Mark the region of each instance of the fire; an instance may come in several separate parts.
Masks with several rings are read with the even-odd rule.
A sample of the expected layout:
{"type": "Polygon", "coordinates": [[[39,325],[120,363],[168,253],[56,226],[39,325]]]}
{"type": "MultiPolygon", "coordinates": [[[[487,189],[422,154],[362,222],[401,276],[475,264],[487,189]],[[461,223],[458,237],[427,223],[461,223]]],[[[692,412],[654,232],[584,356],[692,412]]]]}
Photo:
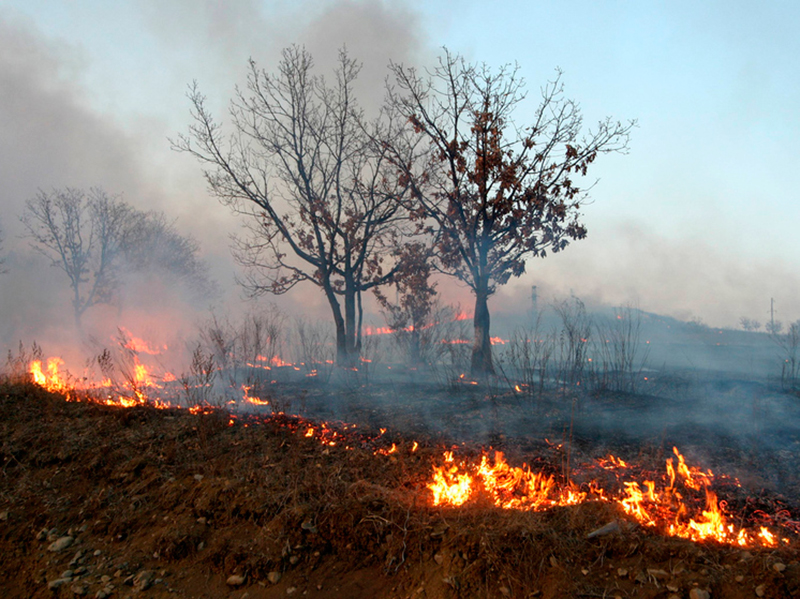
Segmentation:
{"type": "Polygon", "coordinates": [[[125,328],[123,327],[119,327],[120,332],[123,334],[125,342],[122,344],[124,348],[131,350],[137,353],[143,353],[151,355],[159,355],[168,350],[168,346],[164,345],[160,348],[152,345],[140,338],[136,337],[125,328]]]}
{"type": "MultiPolygon", "coordinates": [[[[537,511],[557,506],[573,505],[587,501],[614,501],[627,514],[643,526],[659,528],[670,535],[696,541],[710,540],[730,545],[745,547],[754,546],[774,547],[778,545],[775,535],[763,526],[756,532],[731,523],[717,497],[710,487],[714,477],[710,470],[704,472],[697,468],[688,466],[678,450],[674,447],[673,451],[677,459],[677,469],[673,464],[673,458],[666,459],[666,471],[659,482],[647,479],[641,484],[636,481],[623,481],[623,491],[615,493],[602,489],[595,480],[579,488],[573,483],[559,484],[553,475],[533,471],[525,464],[520,467],[509,466],[501,452],[495,451],[492,459],[484,452],[479,464],[456,463],[452,452],[445,452],[443,458],[444,465],[433,467],[432,480],[426,485],[432,494],[432,505],[457,507],[481,496],[488,497],[492,504],[498,508],[537,511]],[[704,491],[704,508],[692,517],[693,498],[690,493],[704,491]]],[[[604,470],[626,470],[628,466],[625,461],[610,455],[597,461],[597,465],[604,470]]]]}
{"type": "Polygon", "coordinates": [[[70,389],[59,370],[64,365],[64,361],[58,357],[52,357],[47,360],[47,372],[42,372],[42,360],[35,360],[31,362],[29,370],[35,383],[52,392],[62,392],[70,389]]]}

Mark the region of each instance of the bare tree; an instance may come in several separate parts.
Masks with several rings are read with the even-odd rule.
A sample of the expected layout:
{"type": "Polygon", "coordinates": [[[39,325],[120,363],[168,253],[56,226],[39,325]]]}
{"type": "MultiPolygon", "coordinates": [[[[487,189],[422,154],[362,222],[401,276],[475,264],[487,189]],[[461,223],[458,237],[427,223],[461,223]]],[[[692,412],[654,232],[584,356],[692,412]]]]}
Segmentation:
{"type": "Polygon", "coordinates": [[[126,221],[133,210],[117,197],[111,196],[101,189],[93,188],[86,192],[72,187],[46,193],[40,190],[35,197],[27,202],[21,220],[26,227],[33,246],[67,275],[72,293],[72,303],[76,325],[81,329],[81,319],[86,310],[96,304],[110,302],[117,285],[115,266],[120,256],[120,242],[126,221]]]}
{"type": "Polygon", "coordinates": [[[583,175],[599,154],[626,151],[633,122],[623,124],[606,119],[600,122],[595,130],[582,133],[582,117],[577,103],[564,98],[560,75],[542,89],[541,100],[528,126],[518,126],[513,120],[513,112],[527,97],[517,68],[503,67],[495,72],[485,65],[470,64],[446,51],[436,67],[423,76],[414,69],[392,64],[394,85],[388,89],[389,105],[414,129],[406,138],[392,140],[393,159],[412,189],[414,198],[422,204],[421,215],[434,222],[437,233],[438,270],[466,282],[475,296],[472,374],[493,373],[488,300],[500,285],[524,273],[527,259],[564,249],[570,241],[585,238],[586,230],[579,220],[579,211],[587,192],[573,181],[583,175]]]}
{"type": "Polygon", "coordinates": [[[746,317],[740,317],[740,324],[743,330],[750,332],[756,331],[760,329],[762,325],[758,320],[751,319],[746,317]]]}
{"type": "Polygon", "coordinates": [[[160,269],[169,273],[173,280],[197,286],[209,285],[204,264],[197,256],[198,246],[191,238],[181,236],[162,214],[141,212],[126,203],[118,196],[112,196],[97,187],[88,191],[72,188],[65,188],[47,192],[39,191],[35,197],[27,202],[21,219],[34,248],[50,260],[52,265],[60,269],[67,275],[72,295],[72,303],[76,325],[80,329],[84,313],[94,305],[113,302],[119,289],[121,272],[160,269]]]}
{"type": "Polygon", "coordinates": [[[325,293],[336,327],[337,363],[351,366],[361,347],[362,293],[392,280],[402,270],[401,241],[412,230],[401,200],[407,189],[387,159],[387,146],[376,141],[399,129],[390,119],[368,122],[353,95],[353,85],[361,67],[342,50],[332,85],[313,73],[313,59],[306,50],[294,46],[284,50],[277,74],[268,74],[251,61],[246,91],[238,91],[229,108],[234,132],[227,139],[207,108],[195,83],[190,90],[194,122],[173,144],[174,149],[191,153],[201,161],[211,191],[236,213],[243,215],[249,235],[235,241],[234,254],[247,273],[242,283],[251,294],[284,294],[303,281],[317,286],[325,293]]]}
{"type": "Polygon", "coordinates": [[[200,248],[194,238],[178,233],[174,221],[170,222],[163,213],[133,211],[123,229],[120,244],[125,260],[126,267],[133,271],[162,273],[169,276],[173,283],[180,284],[198,293],[214,293],[214,285],[209,278],[207,264],[198,256],[200,248]]]}

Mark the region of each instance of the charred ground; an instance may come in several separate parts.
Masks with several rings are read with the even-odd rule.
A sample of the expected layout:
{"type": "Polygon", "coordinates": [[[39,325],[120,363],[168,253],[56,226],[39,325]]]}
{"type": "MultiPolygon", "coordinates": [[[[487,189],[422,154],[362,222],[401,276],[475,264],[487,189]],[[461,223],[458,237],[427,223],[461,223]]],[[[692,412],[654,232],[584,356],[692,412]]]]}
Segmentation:
{"type": "MultiPolygon", "coordinates": [[[[722,496],[747,518],[780,509],[796,520],[798,494],[794,430],[772,426],[788,420],[791,402],[776,399],[766,387],[759,394],[757,428],[739,435],[704,424],[696,401],[637,396],[554,397],[534,405],[515,394],[483,388],[459,388],[443,391],[409,383],[405,388],[374,386],[371,391],[285,385],[274,391],[276,398],[312,420],[280,415],[234,419],[219,409],[202,414],[142,407],[124,409],[70,401],[30,384],[7,384],[0,388],[0,552],[3,556],[0,585],[6,597],[96,596],[259,597],[307,596],[316,597],[687,597],[693,588],[710,591],[712,597],[792,597],[800,593],[800,553],[796,539],[780,550],[742,550],[669,538],[637,527],[589,540],[586,534],[621,516],[610,504],[591,503],[536,513],[505,511],[480,505],[459,509],[431,508],[425,484],[443,449],[464,440],[463,453],[490,444],[505,450],[510,460],[522,460],[563,476],[568,450],[572,468],[610,451],[654,470],[675,443],[709,467],[735,466],[743,487],[729,485],[722,496]],[[356,423],[334,447],[305,434],[318,419],[356,423]],[[50,552],[51,543],[65,535],[74,538],[69,548],[50,552]],[[72,570],[72,580],[50,589],[66,570],[72,570]],[[659,423],[660,415],[677,413],[685,418],[659,423]],[[686,413],[698,414],[693,427],[686,427],[686,413]],[[225,582],[238,574],[244,580],[234,587],[225,582]],[[605,419],[620,423],[616,429],[599,425],[605,419]],[[390,455],[380,454],[394,443],[400,450],[390,455]]],[[[736,406],[736,386],[722,389],[736,406]]]]}

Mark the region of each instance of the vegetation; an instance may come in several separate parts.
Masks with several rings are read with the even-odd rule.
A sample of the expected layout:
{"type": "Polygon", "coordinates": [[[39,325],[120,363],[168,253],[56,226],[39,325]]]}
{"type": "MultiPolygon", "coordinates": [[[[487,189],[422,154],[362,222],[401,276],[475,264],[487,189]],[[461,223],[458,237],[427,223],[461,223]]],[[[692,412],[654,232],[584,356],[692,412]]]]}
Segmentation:
{"type": "Polygon", "coordinates": [[[413,68],[393,64],[394,85],[389,88],[389,107],[396,119],[410,122],[403,136],[390,140],[391,158],[412,190],[414,215],[427,221],[436,242],[436,270],[464,282],[475,295],[473,352],[470,370],[474,376],[493,372],[488,301],[498,288],[526,271],[526,260],[562,250],[573,240],[585,238],[586,230],[580,221],[580,208],[587,198],[586,189],[576,183],[600,154],[626,151],[633,122],[624,124],[607,119],[599,123],[595,131],[583,132],[579,105],[564,97],[559,75],[542,89],[542,97],[529,125],[519,125],[513,115],[526,98],[525,85],[516,68],[504,67],[494,72],[487,65],[467,63],[462,57],[446,52],[437,66],[425,77],[413,68]]]}

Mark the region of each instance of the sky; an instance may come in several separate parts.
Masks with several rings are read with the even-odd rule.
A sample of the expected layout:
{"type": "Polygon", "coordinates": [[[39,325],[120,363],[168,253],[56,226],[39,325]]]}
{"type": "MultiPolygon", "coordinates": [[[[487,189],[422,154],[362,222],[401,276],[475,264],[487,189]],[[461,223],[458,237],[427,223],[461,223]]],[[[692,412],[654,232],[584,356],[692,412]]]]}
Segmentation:
{"type": "MultiPolygon", "coordinates": [[[[644,310],[721,327],[736,327],[741,316],[767,321],[772,297],[778,318],[788,322],[800,319],[800,173],[796,140],[800,139],[800,41],[794,27],[800,20],[800,4],[793,2],[687,2],[561,0],[516,2],[428,1],[424,2],[209,0],[3,0],[0,5],[0,225],[6,237],[3,249],[16,257],[8,265],[28,264],[18,218],[26,201],[40,189],[100,186],[144,210],[163,210],[181,231],[194,236],[230,302],[241,302],[228,245],[241,222],[207,193],[200,168],[188,155],[171,152],[169,141],[191,123],[187,87],[195,79],[215,114],[223,116],[237,84],[242,86],[249,57],[271,71],[285,46],[305,43],[323,73],[342,44],[364,65],[357,90],[365,105],[380,103],[388,61],[419,65],[431,64],[443,47],[494,67],[516,62],[528,85],[529,99],[514,115],[520,125],[533,113],[539,89],[561,68],[566,95],[580,103],[586,129],[607,116],[623,121],[637,119],[628,154],[601,156],[589,173],[592,200],[582,209],[589,236],[558,254],[530,261],[526,274],[500,290],[489,306],[496,312],[526,310],[531,285],[538,285],[540,301],[573,293],[594,305],[636,304],[644,310]]],[[[3,317],[20,322],[54,302],[52,298],[31,299],[38,288],[29,272],[11,269],[0,278],[3,317]]],[[[293,297],[280,300],[325,314],[323,298],[308,288],[299,288],[293,297]]],[[[466,290],[451,284],[441,286],[448,301],[470,302],[466,290]]]]}

